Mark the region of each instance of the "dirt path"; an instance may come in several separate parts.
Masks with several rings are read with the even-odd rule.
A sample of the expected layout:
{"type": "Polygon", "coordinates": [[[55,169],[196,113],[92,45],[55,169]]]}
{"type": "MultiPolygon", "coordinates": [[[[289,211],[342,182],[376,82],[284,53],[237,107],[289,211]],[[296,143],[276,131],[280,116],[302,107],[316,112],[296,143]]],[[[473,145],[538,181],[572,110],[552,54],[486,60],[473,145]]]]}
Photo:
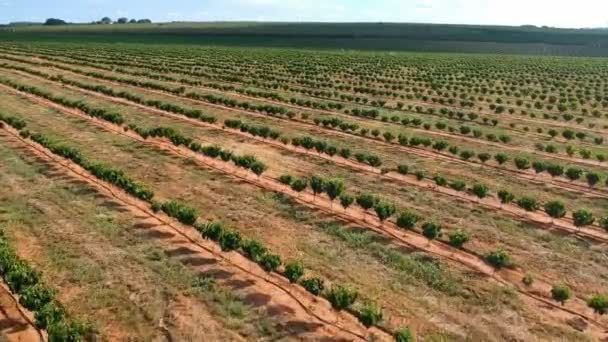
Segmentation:
{"type": "MultiPolygon", "coordinates": [[[[556,188],[580,193],[586,196],[592,195],[605,198],[608,193],[608,189],[593,188],[580,184],[544,175],[536,175],[532,170],[526,171],[518,170],[470,160],[464,160],[445,153],[436,152],[420,148],[391,143],[382,140],[350,133],[346,133],[340,130],[317,126],[307,121],[298,119],[286,119],[215,104],[200,100],[186,99],[192,102],[206,106],[276,121],[290,122],[292,121],[309,127],[311,131],[319,132],[323,133],[328,131],[340,136],[362,139],[390,147],[396,150],[402,150],[415,155],[429,159],[438,160],[446,160],[468,166],[475,165],[492,168],[501,173],[507,173],[515,176],[519,178],[543,185],[550,185],[556,188]]],[[[109,96],[104,94],[57,82],[50,81],[44,78],[19,71],[11,70],[12,72],[24,76],[44,80],[50,82],[57,83],[66,88],[98,97],[117,103],[138,107],[149,112],[158,113],[170,113],[123,99],[121,98],[109,96]]],[[[148,92],[171,96],[186,100],[185,98],[166,93],[161,91],[147,90],[148,92]]],[[[104,81],[110,84],[121,85],[114,82],[108,81],[104,81]]]]}
{"type": "MultiPolygon", "coordinates": [[[[470,143],[495,147],[503,150],[507,150],[517,152],[524,152],[540,156],[551,159],[555,159],[571,163],[576,163],[589,166],[604,168],[608,168],[608,163],[577,158],[543,152],[530,148],[513,146],[506,144],[501,144],[480,139],[473,138],[461,135],[457,135],[439,131],[427,130],[414,127],[407,127],[407,129],[415,132],[448,138],[470,143]]],[[[344,113],[310,108],[265,98],[259,98],[230,91],[230,95],[242,99],[246,99],[270,103],[279,105],[294,109],[304,110],[343,117],[363,125],[369,121],[374,121],[378,123],[392,125],[403,129],[403,125],[389,121],[383,122],[377,119],[371,119],[356,117],[344,113]]],[[[51,64],[51,68],[74,75],[82,76],[96,79],[102,82],[107,82],[116,85],[125,86],[122,83],[94,77],[63,68],[55,62],[50,62],[44,59],[44,63],[51,64]]],[[[193,100],[183,96],[179,96],[171,93],[143,87],[136,87],[154,93],[156,93],[175,98],[193,100]]],[[[215,93],[221,94],[225,93],[216,89],[203,86],[197,86],[192,88],[198,88],[215,93]]],[[[179,82],[163,81],[161,82],[177,85],[184,85],[179,82]]]]}
{"type": "Polygon", "coordinates": [[[0,336],[4,336],[8,342],[21,342],[46,341],[46,335],[35,327],[33,319],[34,315],[21,306],[4,282],[0,282],[0,336]]]}
{"type": "Polygon", "coordinates": [[[383,341],[391,341],[390,335],[377,328],[366,329],[355,317],[347,313],[333,310],[329,302],[322,298],[313,296],[301,287],[291,284],[283,277],[275,273],[269,273],[237,252],[222,252],[216,244],[203,238],[191,227],[185,226],[162,214],[152,212],[146,203],[130,196],[119,189],[95,178],[75,163],[60,157],[31,141],[21,138],[15,129],[4,127],[10,138],[18,141],[37,157],[59,166],[69,175],[85,182],[132,212],[137,218],[146,219],[146,224],[140,229],[153,229],[156,233],[164,236],[164,242],[172,245],[174,251],[187,254],[192,259],[200,260],[189,265],[205,274],[215,274],[219,283],[236,289],[250,302],[254,305],[266,307],[269,312],[281,318],[286,328],[296,335],[314,339],[347,340],[365,340],[373,336],[383,341]]]}
{"type": "Polygon", "coordinates": [[[590,328],[594,335],[601,336],[608,330],[608,325],[596,320],[583,298],[575,298],[570,301],[567,306],[560,306],[548,298],[552,285],[542,280],[542,275],[535,276],[535,283],[529,287],[525,287],[521,282],[525,274],[521,271],[516,269],[497,271],[485,262],[482,256],[471,250],[459,250],[439,241],[431,243],[420,234],[410,231],[404,231],[400,229],[392,222],[386,222],[382,224],[373,216],[359,208],[351,208],[345,211],[337,208],[329,199],[314,195],[308,192],[297,193],[272,178],[262,176],[258,177],[248,171],[216,159],[209,158],[182,147],[177,147],[163,139],[144,139],[132,132],[126,132],[118,126],[102,121],[98,121],[104,128],[147,144],[155,145],[160,148],[196,162],[201,165],[231,176],[264,189],[283,193],[289,195],[293,200],[310,208],[327,213],[345,222],[359,225],[391,239],[395,245],[411,247],[439,257],[457,266],[466,268],[481,273],[500,284],[514,287],[530,305],[544,310],[557,319],[563,320],[578,317],[588,322],[590,328]]]}
{"type": "MultiPolygon", "coordinates": [[[[129,101],[111,97],[93,92],[93,95],[137,107],[165,116],[188,122],[196,125],[225,131],[256,140],[285,150],[308,155],[331,161],[335,163],[355,170],[373,174],[386,180],[398,182],[405,185],[414,186],[430,191],[453,197],[459,200],[502,212],[516,219],[532,223],[543,229],[551,230],[555,229],[570,234],[574,234],[601,243],[608,243],[608,235],[598,224],[588,227],[579,228],[574,225],[570,214],[563,219],[553,219],[542,211],[528,212],[513,204],[501,204],[497,198],[489,197],[482,199],[465,192],[460,192],[447,187],[436,186],[432,181],[426,180],[419,181],[413,176],[406,176],[393,172],[382,175],[380,169],[337,156],[332,157],[328,155],[315,153],[306,149],[284,144],[270,139],[263,139],[238,130],[224,128],[220,125],[207,123],[180,115],[133,103],[129,101]]],[[[0,87],[17,94],[24,96],[33,101],[79,117],[91,120],[105,128],[123,134],[122,128],[117,130],[114,125],[102,120],[95,119],[77,110],[68,108],[54,103],[50,101],[0,84],[0,87]]],[[[130,138],[141,138],[133,133],[130,138]]]]}

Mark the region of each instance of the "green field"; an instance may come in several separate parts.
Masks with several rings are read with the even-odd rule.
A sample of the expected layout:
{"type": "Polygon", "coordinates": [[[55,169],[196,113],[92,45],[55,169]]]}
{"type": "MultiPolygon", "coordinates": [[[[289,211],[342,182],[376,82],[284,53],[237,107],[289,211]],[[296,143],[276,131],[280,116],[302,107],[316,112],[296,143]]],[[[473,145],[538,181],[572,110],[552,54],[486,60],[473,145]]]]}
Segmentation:
{"type": "Polygon", "coordinates": [[[148,24],[102,25],[30,26],[4,28],[0,33],[0,40],[57,41],[73,41],[169,43],[243,46],[283,47],[325,49],[386,50],[412,51],[526,54],[588,56],[608,56],[608,30],[590,29],[563,29],[524,27],[424,24],[372,23],[267,23],[245,22],[219,23],[170,23],[148,24]]]}

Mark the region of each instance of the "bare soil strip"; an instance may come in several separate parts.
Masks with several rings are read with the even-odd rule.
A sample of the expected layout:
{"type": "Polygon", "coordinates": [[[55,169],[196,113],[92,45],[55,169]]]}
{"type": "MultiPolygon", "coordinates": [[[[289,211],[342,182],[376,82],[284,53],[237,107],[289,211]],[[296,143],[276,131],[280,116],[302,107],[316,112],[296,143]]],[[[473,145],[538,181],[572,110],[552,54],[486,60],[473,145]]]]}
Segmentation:
{"type": "MultiPolygon", "coordinates": [[[[194,161],[201,165],[234,177],[248,183],[267,190],[284,193],[292,198],[297,202],[306,206],[329,214],[345,222],[359,225],[391,239],[395,245],[410,247],[434,255],[458,266],[467,268],[487,276],[500,284],[514,287],[530,305],[540,307],[551,315],[559,319],[570,319],[575,316],[581,318],[589,323],[589,328],[594,335],[608,337],[608,325],[595,319],[591,310],[583,298],[574,298],[565,306],[560,306],[548,298],[552,285],[542,280],[542,276],[535,276],[535,283],[529,287],[524,286],[521,281],[525,274],[519,269],[510,269],[496,270],[485,262],[482,256],[470,250],[459,250],[441,242],[431,243],[421,235],[414,232],[401,230],[393,222],[386,222],[382,223],[376,218],[359,208],[352,208],[345,211],[334,207],[334,203],[323,197],[316,197],[311,193],[307,192],[297,193],[274,179],[262,176],[258,177],[248,171],[227,163],[198,154],[184,147],[177,147],[163,139],[144,139],[132,132],[126,132],[118,126],[104,121],[94,119],[95,123],[105,129],[176,154],[194,161]]],[[[69,112],[73,111],[51,103],[47,105],[69,112]]]]}
{"type": "Polygon", "coordinates": [[[288,330],[293,334],[312,339],[346,340],[350,341],[359,340],[363,341],[374,337],[384,341],[391,341],[390,335],[376,327],[368,329],[361,325],[355,317],[347,313],[333,310],[328,301],[312,295],[300,287],[289,283],[286,279],[274,273],[269,273],[237,252],[224,253],[215,243],[203,239],[193,228],[182,225],[162,214],[154,213],[147,208],[147,204],[128,195],[120,189],[98,180],[75,163],[55,155],[32,141],[21,138],[13,128],[4,127],[8,137],[24,144],[32,154],[49,162],[60,166],[68,175],[82,180],[127,208],[138,218],[146,218],[147,229],[154,229],[155,233],[165,236],[165,243],[172,243],[175,250],[187,251],[190,257],[201,261],[189,266],[204,274],[215,275],[220,284],[233,288],[254,305],[263,306],[271,313],[280,318],[288,330]]]}
{"type": "MultiPolygon", "coordinates": [[[[500,211],[516,219],[531,223],[540,228],[550,230],[558,230],[569,234],[573,234],[601,243],[608,243],[608,235],[602,228],[597,225],[579,228],[574,225],[571,217],[566,217],[562,219],[553,219],[542,211],[529,212],[513,204],[503,204],[496,198],[490,198],[480,199],[473,195],[446,187],[436,186],[433,182],[426,180],[419,181],[414,176],[406,176],[393,172],[382,175],[381,170],[370,166],[337,156],[332,157],[328,155],[316,153],[305,149],[285,144],[269,139],[263,139],[259,137],[254,137],[247,133],[239,130],[225,128],[218,124],[207,123],[180,115],[101,94],[90,92],[92,95],[131,106],[135,106],[149,112],[158,114],[178,120],[183,121],[199,126],[221,130],[256,140],[286,150],[309,155],[331,161],[339,165],[363,172],[374,174],[386,180],[393,181],[453,197],[461,201],[475,204],[490,209],[500,211]]],[[[25,97],[33,101],[64,112],[91,120],[92,118],[82,112],[59,105],[45,99],[0,84],[0,88],[25,97]]],[[[94,118],[95,123],[107,127],[108,123],[94,118]]],[[[89,91],[80,90],[89,94],[89,91]]]]}
{"type": "Polygon", "coordinates": [[[36,328],[33,319],[34,315],[21,306],[16,298],[4,282],[0,282],[0,335],[4,336],[9,342],[19,342],[46,341],[46,336],[44,332],[36,328]]]}

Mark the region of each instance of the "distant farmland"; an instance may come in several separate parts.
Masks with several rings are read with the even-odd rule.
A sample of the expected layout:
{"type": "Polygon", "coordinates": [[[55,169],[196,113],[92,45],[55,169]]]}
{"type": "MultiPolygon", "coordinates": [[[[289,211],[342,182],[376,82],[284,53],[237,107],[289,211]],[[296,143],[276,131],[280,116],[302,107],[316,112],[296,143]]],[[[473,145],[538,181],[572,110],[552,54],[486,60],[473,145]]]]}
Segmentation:
{"type": "Polygon", "coordinates": [[[116,25],[78,25],[51,27],[33,26],[10,28],[0,33],[0,40],[20,40],[77,41],[92,40],[100,42],[137,42],[160,43],[203,44],[243,46],[291,47],[295,48],[376,50],[489,53],[590,56],[608,56],[608,30],[576,29],[562,29],[527,27],[479,26],[453,25],[372,23],[364,24],[300,23],[244,23],[183,23],[116,25]]]}
{"type": "MultiPolygon", "coordinates": [[[[390,49],[405,27],[419,33],[415,41],[443,50],[426,39],[419,26],[390,26],[394,31],[353,26],[351,39],[342,37],[350,26],[243,24],[24,27],[0,32],[0,181],[0,321],[0,339],[67,341],[274,341],[606,341],[608,327],[608,58],[543,56],[462,53],[375,51],[356,35],[365,35],[390,49]],[[348,50],[320,48],[340,39],[350,39],[348,50]],[[251,47],[255,40],[274,47],[251,47]],[[327,32],[312,37],[310,27],[327,32]],[[281,44],[312,48],[276,47],[281,44]]],[[[435,26],[433,36],[462,49],[457,39],[478,39],[470,44],[537,44],[541,38],[526,34],[554,35],[547,44],[566,49],[605,39],[600,31],[561,31],[527,28],[484,28],[435,26]]]]}

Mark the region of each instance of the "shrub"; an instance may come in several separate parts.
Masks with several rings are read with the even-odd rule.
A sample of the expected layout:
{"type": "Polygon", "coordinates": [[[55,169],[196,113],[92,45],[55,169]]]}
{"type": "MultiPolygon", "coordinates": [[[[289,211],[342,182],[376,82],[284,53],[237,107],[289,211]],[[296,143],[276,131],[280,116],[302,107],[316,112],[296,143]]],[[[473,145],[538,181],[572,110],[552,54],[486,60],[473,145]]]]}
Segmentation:
{"type": "Polygon", "coordinates": [[[604,228],[604,230],[608,231],[608,216],[604,216],[606,217],[601,218],[599,223],[602,228],[604,228]]]}
{"type": "Polygon", "coordinates": [[[447,185],[447,181],[444,177],[439,174],[435,175],[433,178],[434,182],[435,180],[436,185],[441,186],[445,186],[447,185]]]}
{"type": "Polygon", "coordinates": [[[413,229],[420,218],[417,214],[407,211],[405,211],[401,213],[397,219],[397,226],[403,229],[409,229],[409,230],[413,229]]]}
{"type": "Polygon", "coordinates": [[[284,273],[287,278],[291,283],[295,283],[303,276],[304,272],[304,267],[302,262],[300,261],[295,261],[288,263],[285,267],[285,271],[284,273]]]}
{"type": "Polygon", "coordinates": [[[213,222],[202,226],[198,225],[195,225],[196,229],[200,231],[202,236],[207,239],[209,239],[215,241],[219,241],[220,238],[224,231],[224,227],[219,223],[213,223],[213,222]]]}
{"type": "Polygon", "coordinates": [[[274,254],[268,253],[266,253],[260,258],[259,263],[263,269],[269,272],[274,271],[276,271],[280,266],[282,262],[280,256],[274,254]]]}
{"type": "Polygon", "coordinates": [[[547,172],[553,177],[560,176],[564,174],[564,171],[563,166],[562,166],[558,164],[548,164],[547,167],[547,172]]]}
{"type": "Polygon", "coordinates": [[[416,340],[415,336],[414,335],[410,330],[409,328],[399,328],[394,334],[394,336],[395,342],[415,342],[416,340]]]}
{"type": "Polygon", "coordinates": [[[403,175],[407,175],[409,171],[409,167],[410,166],[401,164],[402,165],[398,165],[397,169],[398,173],[402,174],[403,175]]]}
{"type": "Polygon", "coordinates": [[[546,171],[547,167],[546,164],[542,161],[534,161],[532,164],[533,169],[534,169],[537,174],[546,171]]]}
{"type": "Polygon", "coordinates": [[[366,210],[368,210],[375,206],[375,205],[378,201],[378,199],[374,196],[370,194],[365,194],[365,193],[357,196],[356,201],[357,204],[361,207],[366,210]]]}
{"type": "Polygon", "coordinates": [[[565,207],[563,203],[559,201],[549,201],[551,202],[547,202],[544,206],[544,209],[547,214],[553,218],[557,218],[558,219],[564,217],[566,213],[566,211],[565,207]]]}
{"type": "Polygon", "coordinates": [[[308,184],[306,180],[304,179],[295,179],[291,184],[291,189],[296,192],[299,193],[306,189],[306,188],[308,184]]]}
{"type": "Polygon", "coordinates": [[[492,156],[488,153],[481,153],[477,155],[478,159],[483,163],[484,163],[490,159],[491,157],[492,156]]]}
{"type": "Polygon", "coordinates": [[[324,288],[324,282],[322,279],[318,278],[307,278],[309,279],[304,279],[301,281],[301,285],[309,292],[314,295],[319,295],[323,292],[324,288]]]}
{"type": "Polygon", "coordinates": [[[343,192],[345,188],[344,184],[342,180],[336,179],[331,179],[333,180],[326,181],[324,185],[324,191],[325,191],[332,202],[333,204],[334,199],[340,196],[343,192]]]}
{"type": "Polygon", "coordinates": [[[457,248],[462,248],[466,242],[467,243],[470,239],[470,235],[469,233],[462,230],[458,230],[449,234],[449,238],[450,242],[451,245],[457,248]]]}
{"type": "Polygon", "coordinates": [[[593,224],[595,220],[593,216],[593,214],[586,210],[582,209],[573,213],[573,217],[574,225],[578,227],[581,227],[593,224]]]}
{"type": "Polygon", "coordinates": [[[186,224],[191,225],[195,223],[198,215],[195,209],[188,206],[182,203],[175,201],[167,201],[169,202],[164,202],[161,206],[162,211],[166,213],[167,215],[175,218],[182,223],[186,224]]]}
{"type": "Polygon", "coordinates": [[[52,301],[43,306],[40,310],[35,313],[35,323],[38,328],[45,329],[56,325],[61,322],[65,320],[66,313],[64,309],[57,304],[57,303],[52,301]]]}
{"type": "Polygon", "coordinates": [[[390,217],[395,213],[396,209],[395,205],[391,203],[379,202],[374,206],[374,211],[375,211],[380,221],[383,222],[390,217]]]}
{"type": "Polygon", "coordinates": [[[498,191],[498,196],[502,204],[507,204],[511,203],[514,199],[514,195],[510,192],[506,190],[502,190],[498,191]]]}
{"type": "Polygon", "coordinates": [[[475,153],[474,153],[470,151],[467,150],[460,152],[460,157],[465,160],[469,160],[471,158],[475,156],[475,153]]]}
{"type": "Polygon", "coordinates": [[[589,299],[587,303],[589,307],[593,309],[596,314],[603,315],[607,313],[608,313],[608,296],[602,295],[594,295],[593,297],[589,299]]]}
{"type": "Polygon", "coordinates": [[[293,177],[290,175],[283,175],[278,178],[279,182],[285,185],[290,186],[293,181],[293,177]]]}
{"type": "Polygon", "coordinates": [[[514,160],[514,162],[517,168],[521,170],[529,169],[530,167],[530,162],[528,159],[521,157],[516,157],[514,160]]]}
{"type": "Polygon", "coordinates": [[[382,320],[383,316],[382,310],[379,306],[375,304],[370,303],[365,305],[361,308],[358,314],[359,320],[367,327],[375,326],[382,320]]]}
{"type": "Polygon", "coordinates": [[[345,210],[349,208],[354,202],[354,197],[347,194],[342,194],[340,197],[340,203],[345,210]]]}
{"type": "Polygon", "coordinates": [[[472,188],[471,190],[477,197],[481,199],[486,197],[487,196],[489,191],[487,187],[488,186],[486,186],[482,184],[475,184],[472,188]]]}
{"type": "Polygon", "coordinates": [[[310,180],[310,186],[313,192],[314,197],[315,196],[323,192],[325,188],[325,182],[322,178],[315,176],[313,176],[310,180]]]}
{"type": "Polygon", "coordinates": [[[512,267],[514,263],[510,255],[504,250],[499,250],[488,253],[485,257],[485,259],[489,264],[498,269],[508,267],[512,267]]]}
{"type": "Polygon", "coordinates": [[[241,245],[241,249],[242,249],[246,257],[255,262],[259,262],[262,256],[267,253],[267,248],[260,242],[256,240],[245,240],[241,245]]]}
{"type": "Polygon", "coordinates": [[[329,301],[334,309],[339,310],[343,310],[349,308],[356,300],[358,296],[358,292],[354,289],[341,286],[333,286],[328,292],[326,296],[329,301]]]}
{"type": "Polygon", "coordinates": [[[527,286],[531,286],[533,284],[534,280],[533,276],[529,274],[526,274],[522,279],[522,283],[527,286]]]}
{"type": "Polygon", "coordinates": [[[239,248],[241,243],[241,235],[237,232],[232,230],[226,229],[221,234],[218,242],[220,247],[223,251],[230,251],[235,250],[239,248]]]}
{"type": "Polygon", "coordinates": [[[573,167],[571,167],[567,169],[565,173],[567,178],[571,180],[572,181],[580,179],[583,173],[583,170],[579,168],[573,167]]]}
{"type": "Polygon", "coordinates": [[[451,188],[457,191],[464,191],[466,188],[466,183],[462,181],[458,180],[452,181],[449,185],[451,188]]]}
{"type": "Polygon", "coordinates": [[[20,294],[19,298],[19,302],[27,309],[34,312],[39,310],[47,304],[54,300],[56,294],[52,290],[38,283],[36,285],[25,288],[20,294]]]}
{"type": "Polygon", "coordinates": [[[430,240],[433,240],[441,236],[441,231],[442,227],[440,225],[433,222],[427,222],[423,224],[422,228],[422,232],[425,237],[430,240]]]}
{"type": "Polygon", "coordinates": [[[553,286],[551,292],[552,298],[563,305],[564,305],[567,300],[571,298],[571,291],[569,287],[563,284],[553,286]]]}
{"type": "Polygon", "coordinates": [[[263,172],[267,170],[267,166],[263,163],[259,161],[255,161],[257,162],[254,162],[250,165],[250,169],[258,176],[260,176],[263,172]]]}
{"type": "Polygon", "coordinates": [[[539,206],[538,202],[534,198],[527,196],[525,196],[517,200],[517,205],[527,211],[534,211],[538,210],[539,206]]]}
{"type": "Polygon", "coordinates": [[[592,172],[590,172],[586,174],[586,179],[589,186],[592,187],[596,185],[600,180],[600,176],[596,173],[592,172]]]}
{"type": "Polygon", "coordinates": [[[504,153],[499,153],[494,156],[495,161],[500,165],[502,165],[509,160],[509,156],[504,153]]]}

